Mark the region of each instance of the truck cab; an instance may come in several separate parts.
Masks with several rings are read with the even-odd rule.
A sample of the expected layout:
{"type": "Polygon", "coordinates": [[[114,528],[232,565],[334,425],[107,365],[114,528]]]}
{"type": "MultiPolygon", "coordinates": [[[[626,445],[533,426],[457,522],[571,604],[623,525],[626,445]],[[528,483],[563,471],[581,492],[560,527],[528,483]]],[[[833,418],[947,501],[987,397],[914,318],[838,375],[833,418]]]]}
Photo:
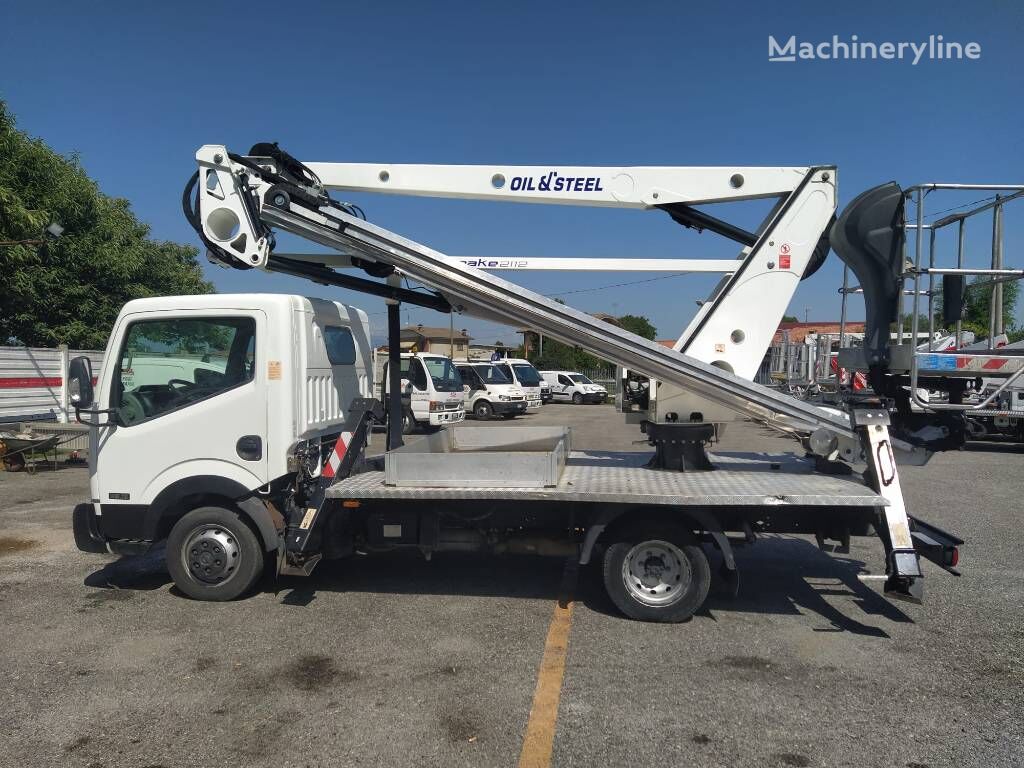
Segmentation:
{"type": "MultiPolygon", "coordinates": [[[[402,353],[400,370],[403,407],[403,433],[410,434],[418,427],[431,431],[462,421],[465,415],[463,383],[455,366],[449,358],[442,355],[426,353],[402,353]]],[[[381,378],[381,400],[386,401],[389,390],[388,366],[385,361],[381,378]]]]}
{"type": "Polygon", "coordinates": [[[492,362],[503,374],[522,389],[527,399],[527,409],[539,408],[542,404],[542,377],[535,367],[527,359],[506,358],[492,362]]]}
{"type": "Polygon", "coordinates": [[[508,420],[526,412],[527,406],[525,395],[522,389],[511,381],[500,369],[497,364],[480,362],[460,364],[456,366],[463,381],[467,412],[482,421],[499,415],[508,420]]]}
{"type": "Polygon", "coordinates": [[[304,450],[318,457],[321,445],[331,442],[345,422],[350,402],[373,394],[373,358],[367,315],[361,310],[336,302],[298,296],[252,294],[153,297],[129,302],[120,312],[109,339],[103,368],[93,400],[95,421],[89,435],[90,501],[75,508],[75,536],[80,548],[92,551],[136,552],[165,537],[178,519],[198,507],[242,508],[261,490],[287,477],[304,450]]]}

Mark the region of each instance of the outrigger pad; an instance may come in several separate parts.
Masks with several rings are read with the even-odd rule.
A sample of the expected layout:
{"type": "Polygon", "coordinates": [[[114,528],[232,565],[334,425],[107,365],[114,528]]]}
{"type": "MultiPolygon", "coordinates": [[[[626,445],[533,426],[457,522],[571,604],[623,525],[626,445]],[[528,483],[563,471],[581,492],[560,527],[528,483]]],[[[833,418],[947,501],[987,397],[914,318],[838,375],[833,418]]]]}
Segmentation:
{"type": "Polygon", "coordinates": [[[866,312],[865,353],[871,369],[887,369],[889,360],[890,323],[897,321],[900,302],[900,277],[903,271],[904,221],[904,194],[900,186],[893,181],[868,190],[856,197],[844,210],[831,229],[830,245],[853,272],[863,290],[866,312]]]}

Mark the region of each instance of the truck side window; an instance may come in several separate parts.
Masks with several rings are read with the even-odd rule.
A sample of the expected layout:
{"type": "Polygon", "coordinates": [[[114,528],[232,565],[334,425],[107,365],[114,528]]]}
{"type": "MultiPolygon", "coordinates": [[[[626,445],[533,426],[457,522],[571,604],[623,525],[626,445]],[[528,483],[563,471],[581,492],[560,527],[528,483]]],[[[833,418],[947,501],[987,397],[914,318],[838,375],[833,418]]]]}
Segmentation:
{"type": "Polygon", "coordinates": [[[428,388],[428,381],[421,359],[412,358],[410,368],[410,379],[414,387],[419,390],[426,391],[428,388]]]}
{"type": "Polygon", "coordinates": [[[333,365],[353,365],[356,360],[356,353],[355,344],[350,328],[338,326],[323,326],[323,336],[329,361],[333,365]]]}
{"type": "Polygon", "coordinates": [[[559,384],[565,386],[572,387],[573,383],[567,376],[559,374],[558,378],[559,384]]]}
{"type": "Polygon", "coordinates": [[[502,364],[502,365],[495,366],[508,378],[510,382],[516,382],[516,378],[513,373],[511,367],[507,364],[502,364]]]}
{"type": "Polygon", "coordinates": [[[255,370],[255,320],[251,318],[189,318],[135,321],[129,327],[120,353],[118,370],[113,379],[111,406],[116,409],[122,425],[130,426],[201,401],[252,381],[255,370]]]}

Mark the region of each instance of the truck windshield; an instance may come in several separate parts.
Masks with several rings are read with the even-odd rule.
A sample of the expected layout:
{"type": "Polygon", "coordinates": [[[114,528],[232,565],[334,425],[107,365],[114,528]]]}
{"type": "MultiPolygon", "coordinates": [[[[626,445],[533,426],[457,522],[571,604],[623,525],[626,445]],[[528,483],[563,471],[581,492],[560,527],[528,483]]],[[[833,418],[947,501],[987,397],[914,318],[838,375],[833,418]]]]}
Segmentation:
{"type": "Polygon", "coordinates": [[[521,385],[529,387],[539,386],[541,383],[541,378],[539,373],[532,365],[526,364],[513,364],[512,368],[514,369],[516,377],[521,385]]]}
{"type": "Polygon", "coordinates": [[[492,365],[478,365],[473,367],[476,372],[485,383],[490,384],[507,384],[511,383],[510,379],[496,366],[492,365]]]}
{"type": "Polygon", "coordinates": [[[571,374],[570,378],[576,383],[587,384],[594,384],[587,376],[580,374],[571,374]]]}
{"type": "Polygon", "coordinates": [[[460,375],[452,363],[448,358],[436,357],[438,358],[424,358],[423,361],[432,380],[434,389],[440,392],[454,392],[462,390],[463,385],[460,375]]]}

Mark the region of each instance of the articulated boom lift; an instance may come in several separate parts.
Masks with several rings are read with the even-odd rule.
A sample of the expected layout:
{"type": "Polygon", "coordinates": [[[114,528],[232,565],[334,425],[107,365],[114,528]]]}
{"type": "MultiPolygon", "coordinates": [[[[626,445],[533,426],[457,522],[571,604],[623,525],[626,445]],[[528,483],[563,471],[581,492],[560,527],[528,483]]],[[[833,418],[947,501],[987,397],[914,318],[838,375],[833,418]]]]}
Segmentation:
{"type": "MultiPolygon", "coordinates": [[[[398,354],[398,301],[525,326],[569,344],[577,345],[662,383],[656,402],[645,416],[648,436],[657,447],[656,466],[692,470],[699,467],[708,424],[744,416],[803,437],[819,471],[850,472],[849,465],[866,465],[865,480],[884,503],[876,528],[887,552],[886,591],[901,598],[921,599],[920,553],[950,570],[950,552],[959,541],[907,515],[894,459],[896,449],[926,461],[927,453],[889,437],[889,415],[882,405],[855,410],[852,415],[823,409],[750,382],[799,281],[818,268],[828,252],[828,235],[837,204],[835,167],[639,167],[457,166],[300,163],[273,145],[261,144],[244,157],[212,144],[197,151],[198,170],[185,194],[184,211],[207,246],[211,258],[230,267],[280,272],[385,297],[389,304],[389,350],[398,354]],[[710,231],[741,244],[737,260],[638,260],[451,257],[366,221],[357,207],[332,200],[328,189],[472,199],[661,210],[683,226],[710,231]],[[671,350],[493,275],[488,269],[610,269],[724,273],[721,281],[671,350]],[[762,198],[777,200],[762,224],[753,233],[710,215],[694,206],[762,198]],[[274,228],[331,248],[332,255],[276,254],[274,228]],[[433,289],[433,293],[400,287],[403,276],[433,289]],[[337,271],[355,267],[367,273],[361,278],[337,271]]],[[[391,381],[389,411],[398,413],[398,381],[391,381]]],[[[402,445],[398,429],[389,430],[388,450],[402,445]]],[[[391,375],[397,378],[399,366],[392,360],[391,375]]]]}

